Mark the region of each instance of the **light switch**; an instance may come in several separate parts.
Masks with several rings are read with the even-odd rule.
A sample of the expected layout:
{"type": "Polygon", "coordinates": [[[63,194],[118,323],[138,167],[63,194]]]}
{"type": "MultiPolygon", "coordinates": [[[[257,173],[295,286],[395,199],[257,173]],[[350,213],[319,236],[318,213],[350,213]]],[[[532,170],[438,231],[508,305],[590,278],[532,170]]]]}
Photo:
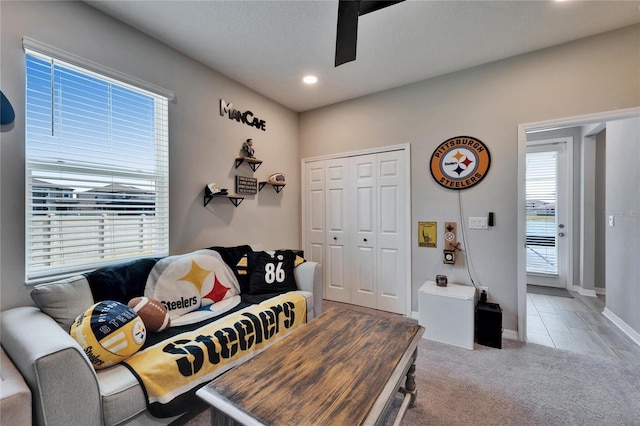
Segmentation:
{"type": "Polygon", "coordinates": [[[488,224],[487,217],[470,217],[469,220],[469,228],[472,229],[488,229],[488,224]]]}
{"type": "Polygon", "coordinates": [[[613,227],[614,225],[614,215],[609,215],[608,217],[608,221],[609,227],[613,227]]]}

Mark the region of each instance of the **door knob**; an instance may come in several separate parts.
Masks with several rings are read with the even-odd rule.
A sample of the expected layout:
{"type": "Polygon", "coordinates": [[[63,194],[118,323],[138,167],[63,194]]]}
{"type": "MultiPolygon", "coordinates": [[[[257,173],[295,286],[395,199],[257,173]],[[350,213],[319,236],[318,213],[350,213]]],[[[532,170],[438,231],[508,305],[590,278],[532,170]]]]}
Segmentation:
{"type": "Polygon", "coordinates": [[[365,237],[364,242],[367,242],[367,239],[365,237]]]}
{"type": "Polygon", "coordinates": [[[559,234],[558,232],[558,236],[562,237],[566,235],[565,234],[564,232],[560,232],[559,234]]]}
{"type": "Polygon", "coordinates": [[[337,241],[337,237],[334,236],[333,239],[335,241],[337,241]]]}

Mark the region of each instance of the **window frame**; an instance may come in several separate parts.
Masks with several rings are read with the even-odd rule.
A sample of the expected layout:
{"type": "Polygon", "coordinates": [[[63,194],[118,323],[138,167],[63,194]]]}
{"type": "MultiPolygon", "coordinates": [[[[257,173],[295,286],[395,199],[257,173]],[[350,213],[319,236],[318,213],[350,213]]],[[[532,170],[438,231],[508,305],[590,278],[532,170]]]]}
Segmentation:
{"type": "MultiPolygon", "coordinates": [[[[64,278],[101,267],[145,257],[160,257],[168,255],[169,237],[169,141],[168,104],[174,97],[170,91],[33,40],[24,38],[23,43],[25,53],[25,78],[29,71],[26,67],[29,56],[51,61],[52,76],[55,64],[75,71],[147,97],[149,102],[153,102],[154,120],[150,128],[156,132],[150,136],[152,143],[153,169],[147,172],[105,163],[103,168],[92,163],[91,172],[76,159],[65,158],[63,153],[56,162],[56,157],[39,161],[30,151],[29,109],[31,96],[28,89],[28,78],[25,79],[25,283],[34,284],[64,278]],[[129,187],[134,197],[116,195],[114,189],[111,194],[102,194],[106,199],[123,201],[106,201],[107,210],[114,210],[113,205],[125,207],[126,212],[118,214],[111,211],[105,218],[114,220],[113,229],[125,227],[119,225],[127,223],[125,216],[139,220],[140,230],[137,234],[142,245],[150,248],[140,253],[119,255],[116,251],[97,259],[88,259],[78,263],[71,253],[61,266],[35,266],[33,251],[36,243],[33,237],[34,221],[45,216],[36,214],[36,192],[51,181],[39,187],[34,180],[42,181],[31,172],[40,170],[44,171],[52,167],[65,178],[83,175],[96,178],[96,182],[104,183],[110,176],[114,182],[143,181],[151,182],[152,192],[145,192],[140,188],[129,187]],[[153,198],[153,208],[139,207],[144,197],[153,198]],[[143,210],[153,210],[148,219],[143,210]],[[145,228],[143,223],[153,222],[151,227],[145,228]]],[[[61,216],[79,222],[85,221],[95,226],[99,209],[97,200],[93,207],[85,212],[61,216]]],[[[55,189],[43,195],[43,211],[53,206],[45,197],[55,193],[60,200],[78,196],[65,194],[62,190],[55,189]]],[[[68,241],[61,226],[56,233],[50,231],[49,236],[62,235],[58,255],[68,249],[62,245],[68,241]]],[[[104,241],[93,236],[88,246],[104,245],[104,241]]],[[[81,256],[88,256],[80,244],[77,253],[81,256]]],[[[136,232],[124,231],[123,236],[113,239],[124,238],[136,232]]],[[[51,116],[55,116],[52,107],[51,116]]]]}

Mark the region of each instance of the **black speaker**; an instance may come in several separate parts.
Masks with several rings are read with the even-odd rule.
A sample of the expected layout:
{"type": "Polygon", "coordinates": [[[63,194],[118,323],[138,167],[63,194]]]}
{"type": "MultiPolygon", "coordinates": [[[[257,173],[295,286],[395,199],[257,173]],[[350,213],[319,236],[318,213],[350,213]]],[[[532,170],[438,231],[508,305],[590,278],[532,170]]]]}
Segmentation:
{"type": "Polygon", "coordinates": [[[485,303],[479,302],[476,307],[476,339],[478,344],[501,349],[502,345],[502,310],[498,304],[494,303],[485,303]]]}

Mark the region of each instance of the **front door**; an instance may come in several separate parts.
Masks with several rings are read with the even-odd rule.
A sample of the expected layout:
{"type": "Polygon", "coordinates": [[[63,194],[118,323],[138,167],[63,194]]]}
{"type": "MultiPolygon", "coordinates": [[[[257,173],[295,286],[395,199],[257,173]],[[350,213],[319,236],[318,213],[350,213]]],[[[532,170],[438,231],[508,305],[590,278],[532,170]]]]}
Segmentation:
{"type": "Polygon", "coordinates": [[[526,171],[526,250],[527,283],[545,286],[567,288],[567,246],[569,227],[566,218],[566,195],[567,191],[566,160],[567,143],[571,142],[571,138],[558,139],[532,142],[527,142],[526,171]]]}

